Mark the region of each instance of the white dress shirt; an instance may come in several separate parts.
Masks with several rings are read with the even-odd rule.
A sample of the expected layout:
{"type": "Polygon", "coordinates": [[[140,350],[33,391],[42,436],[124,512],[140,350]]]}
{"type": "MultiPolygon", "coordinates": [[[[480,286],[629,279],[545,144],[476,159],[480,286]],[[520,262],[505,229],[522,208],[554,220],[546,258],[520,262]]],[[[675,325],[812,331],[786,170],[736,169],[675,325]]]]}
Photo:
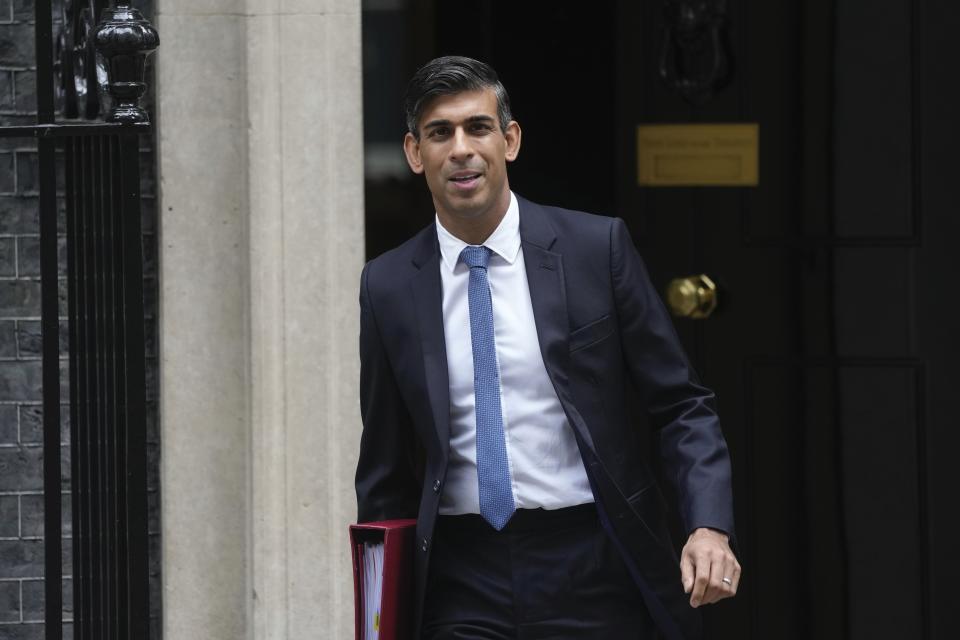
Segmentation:
{"type": "MultiPolygon", "coordinates": [[[[492,252],[487,268],[493,309],[496,351],[500,377],[502,413],[514,502],[518,509],[554,509],[588,503],[594,500],[575,438],[547,373],[540,350],[519,232],[519,206],[512,192],[510,205],[500,224],[484,243],[492,252]]],[[[468,298],[469,268],[458,259],[467,244],[447,231],[437,217],[436,224],[442,260],[440,266],[442,287],[443,315],[450,393],[450,441],[449,464],[439,509],[443,515],[479,513],[478,484],[476,460],[476,426],[473,361],[468,298]]]]}

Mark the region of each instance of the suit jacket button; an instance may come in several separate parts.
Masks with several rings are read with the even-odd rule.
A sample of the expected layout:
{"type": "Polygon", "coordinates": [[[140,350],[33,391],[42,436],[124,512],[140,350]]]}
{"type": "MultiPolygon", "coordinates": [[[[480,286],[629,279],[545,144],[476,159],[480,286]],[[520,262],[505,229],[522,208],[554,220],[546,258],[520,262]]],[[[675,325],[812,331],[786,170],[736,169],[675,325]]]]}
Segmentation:
{"type": "Polygon", "coordinates": [[[425,537],[422,541],[422,543],[421,548],[424,553],[428,550],[428,541],[425,537]]]}
{"type": "Polygon", "coordinates": [[[435,481],[433,485],[433,489],[434,493],[439,493],[441,486],[441,482],[439,479],[435,481]]]}

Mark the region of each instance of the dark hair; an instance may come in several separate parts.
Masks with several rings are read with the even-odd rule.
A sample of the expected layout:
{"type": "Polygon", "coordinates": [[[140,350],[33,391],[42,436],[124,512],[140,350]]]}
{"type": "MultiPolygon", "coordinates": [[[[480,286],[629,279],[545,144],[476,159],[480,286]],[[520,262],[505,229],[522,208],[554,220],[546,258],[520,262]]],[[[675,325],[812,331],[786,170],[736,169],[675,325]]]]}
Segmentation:
{"type": "Polygon", "coordinates": [[[432,60],[421,67],[410,80],[404,99],[404,108],[407,127],[410,133],[419,140],[418,122],[425,106],[434,97],[492,88],[497,98],[497,108],[501,129],[505,131],[508,124],[512,119],[508,94],[493,68],[484,63],[467,57],[457,56],[443,56],[432,60]]]}

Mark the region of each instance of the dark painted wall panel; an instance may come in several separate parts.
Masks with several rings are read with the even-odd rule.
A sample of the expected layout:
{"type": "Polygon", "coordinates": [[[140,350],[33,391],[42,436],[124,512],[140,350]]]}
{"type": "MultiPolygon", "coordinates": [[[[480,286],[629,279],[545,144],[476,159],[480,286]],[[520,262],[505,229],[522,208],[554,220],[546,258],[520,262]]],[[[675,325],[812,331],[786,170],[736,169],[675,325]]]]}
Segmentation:
{"type": "Polygon", "coordinates": [[[920,202],[923,214],[923,249],[917,259],[917,285],[918,352],[927,364],[927,408],[930,418],[928,437],[929,467],[929,511],[931,546],[931,638],[953,638],[956,634],[956,610],[960,595],[960,557],[956,552],[956,540],[960,522],[957,505],[958,459],[960,452],[957,400],[960,395],[960,350],[958,303],[952,294],[960,264],[960,208],[958,204],[958,180],[960,136],[960,87],[955,81],[960,29],[960,7],[957,3],[923,2],[919,14],[919,39],[916,62],[920,124],[920,202]]]}
{"type": "Polygon", "coordinates": [[[845,0],[836,4],[835,145],[835,232],[841,236],[902,236],[911,234],[911,196],[912,184],[911,161],[911,63],[910,0],[845,0]]]}
{"type": "Polygon", "coordinates": [[[844,427],[842,443],[842,481],[838,489],[842,490],[848,551],[850,640],[884,638],[922,638],[921,603],[921,554],[924,550],[920,538],[920,462],[917,449],[918,431],[927,427],[918,418],[916,403],[917,370],[910,368],[860,366],[840,369],[838,381],[839,414],[844,427]]]}

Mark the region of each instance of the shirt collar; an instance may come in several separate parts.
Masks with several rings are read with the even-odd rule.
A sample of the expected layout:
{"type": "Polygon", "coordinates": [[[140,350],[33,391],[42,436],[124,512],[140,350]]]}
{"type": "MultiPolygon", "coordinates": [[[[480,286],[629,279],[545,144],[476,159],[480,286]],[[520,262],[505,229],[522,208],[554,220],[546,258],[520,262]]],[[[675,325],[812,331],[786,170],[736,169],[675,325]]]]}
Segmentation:
{"type": "MultiPolygon", "coordinates": [[[[495,254],[511,265],[517,259],[521,245],[521,239],[519,231],[519,206],[515,196],[511,191],[510,196],[510,203],[506,212],[498,226],[483,244],[495,254]]],[[[460,254],[467,243],[455,236],[442,226],[438,216],[436,216],[436,225],[442,260],[447,269],[451,272],[456,268],[460,254]]]]}

